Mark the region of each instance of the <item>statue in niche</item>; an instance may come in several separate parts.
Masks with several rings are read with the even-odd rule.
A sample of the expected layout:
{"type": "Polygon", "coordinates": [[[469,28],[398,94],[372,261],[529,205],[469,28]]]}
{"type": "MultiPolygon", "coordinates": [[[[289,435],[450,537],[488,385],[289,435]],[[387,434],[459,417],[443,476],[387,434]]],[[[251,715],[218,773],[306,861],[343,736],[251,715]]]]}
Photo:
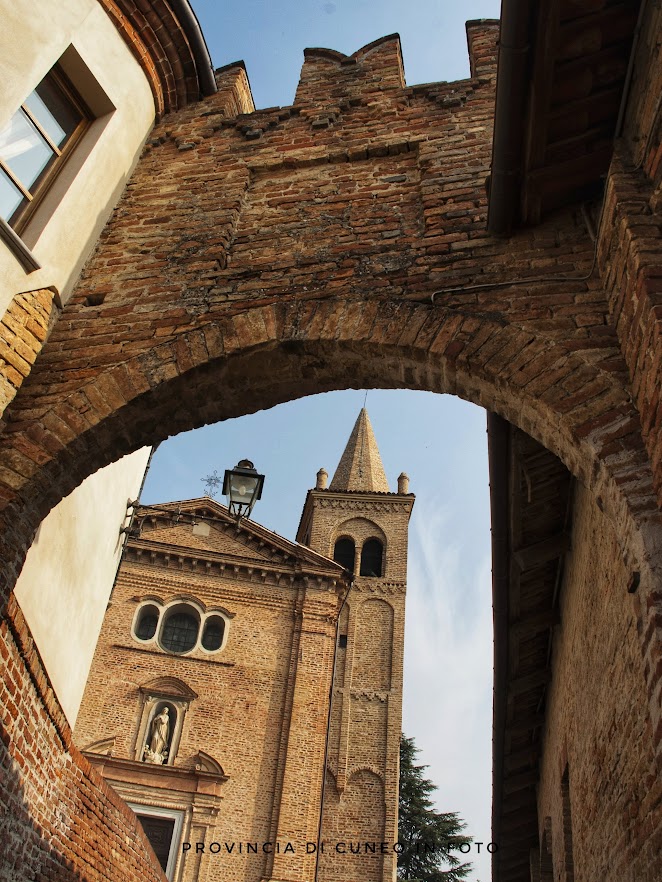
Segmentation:
{"type": "Polygon", "coordinates": [[[143,753],[143,761],[154,764],[162,764],[166,761],[168,753],[167,747],[170,730],[169,708],[165,705],[152,721],[148,740],[143,753]]]}

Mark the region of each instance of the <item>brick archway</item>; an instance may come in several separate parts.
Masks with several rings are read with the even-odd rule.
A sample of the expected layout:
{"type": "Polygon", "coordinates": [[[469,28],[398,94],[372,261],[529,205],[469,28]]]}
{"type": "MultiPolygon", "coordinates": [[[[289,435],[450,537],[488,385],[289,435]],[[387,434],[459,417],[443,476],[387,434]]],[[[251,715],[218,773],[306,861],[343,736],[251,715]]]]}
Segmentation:
{"type": "MultiPolygon", "coordinates": [[[[15,717],[20,745],[42,738],[25,780],[32,791],[54,783],[78,818],[80,778],[101,806],[112,802],[77,754],[11,590],[36,527],[49,509],[93,471],[130,451],[171,434],[315,392],[352,387],[408,388],[456,394],[501,415],[555,453],[588,490],[583,498],[609,518],[623,615],[629,617],[631,644],[641,655],[648,694],[651,770],[662,748],[659,575],[662,570],[659,317],[659,156],[652,137],[633,138],[650,152],[636,164],[626,143],[617,148],[607,180],[600,224],[591,205],[568,204],[580,195],[572,167],[566,176],[565,141],[551,143],[560,166],[551,176],[544,167],[529,168],[523,194],[536,224],[501,240],[487,231],[486,181],[491,169],[497,22],[468,23],[471,76],[460,82],[405,86],[398,38],[386,36],[351,55],[308,49],[294,106],[255,111],[241,64],[217,72],[218,93],[170,115],[158,125],[79,283],[42,349],[52,296],[46,290],[22,292],[17,306],[30,317],[19,330],[23,363],[2,375],[1,399],[12,401],[0,426],[0,607],[7,669],[5,705],[15,717]],[[34,686],[44,707],[22,698],[34,686]],[[631,605],[622,584],[637,589],[631,605]],[[540,224],[541,194],[549,197],[540,224]],[[559,182],[569,198],[557,198],[559,182]]],[[[61,826],[41,801],[31,836],[61,826]]],[[[599,630],[591,619],[585,633],[620,635],[622,621],[599,630]]],[[[12,773],[23,809],[22,771],[12,766],[12,773]]],[[[500,174],[517,183],[511,168],[500,174]]],[[[82,864],[77,853],[71,874],[82,864]]]]}
{"type": "MultiPolygon", "coordinates": [[[[636,413],[623,384],[616,340],[587,355],[572,351],[568,344],[534,332],[536,325],[425,304],[366,301],[312,301],[259,307],[189,331],[117,365],[90,367],[88,382],[72,390],[65,373],[60,384],[38,366],[18,397],[0,447],[3,460],[3,559],[8,562],[7,581],[11,585],[11,568],[18,568],[35,528],[50,508],[92,472],[132,450],[197,426],[247,413],[316,392],[353,387],[407,388],[454,394],[502,415],[554,452],[592,490],[619,526],[628,555],[645,560],[641,529],[656,520],[657,506],[636,413]]],[[[43,352],[46,357],[60,345],[57,328],[43,352]]]]}
{"type": "Polygon", "coordinates": [[[471,22],[468,33],[472,77],[456,83],[405,87],[398,36],[385,37],[349,56],[308,49],[294,107],[253,111],[244,68],[236,64],[217,72],[218,93],[171,115],[155,128],[139,165],[76,289],[8,411],[0,446],[0,550],[5,584],[10,587],[35,528],[49,509],[93,471],[129,451],[173,433],[319,391],[357,386],[396,387],[453,393],[497,412],[547,446],[600,498],[641,571],[647,567],[641,531],[660,519],[637,410],[632,401],[623,347],[612,319],[609,261],[610,207],[605,213],[596,252],[583,209],[567,207],[505,241],[487,233],[485,179],[490,170],[497,22],[471,22]]]}

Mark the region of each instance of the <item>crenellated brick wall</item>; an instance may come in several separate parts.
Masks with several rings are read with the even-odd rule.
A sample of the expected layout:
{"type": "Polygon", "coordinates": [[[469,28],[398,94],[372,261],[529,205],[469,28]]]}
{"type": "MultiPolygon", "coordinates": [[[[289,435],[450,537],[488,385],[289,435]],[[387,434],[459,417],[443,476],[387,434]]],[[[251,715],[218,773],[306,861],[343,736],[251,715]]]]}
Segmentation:
{"type": "Polygon", "coordinates": [[[580,210],[566,210],[506,241],[485,233],[486,183],[490,163],[495,22],[469,26],[475,77],[458,82],[402,87],[399,41],[388,37],[346,59],[317,50],[304,61],[303,94],[316,83],[325,100],[228,116],[239,107],[251,108],[243,70],[236,65],[219,72],[219,94],[166,120],[157,127],[94,256],[13,410],[5,451],[20,431],[24,449],[13,452],[0,476],[0,500],[30,500],[31,527],[13,518],[7,534],[10,550],[20,546],[18,532],[33,529],[46,508],[95,467],[133,447],[180,430],[313,391],[355,383],[432,389],[460,394],[517,422],[561,457],[577,475],[604,483],[603,495],[619,518],[636,511],[648,516],[658,508],[644,476],[631,499],[626,476],[644,457],[636,412],[623,385],[624,367],[599,276],[588,278],[594,249],[580,210]],[[626,459],[613,445],[628,425],[626,459]]]}
{"type": "MultiPolygon", "coordinates": [[[[347,57],[322,49],[307,53],[297,104],[254,111],[245,74],[238,64],[220,71],[218,94],[168,117],[157,126],[78,286],[5,415],[6,427],[0,441],[0,609],[10,613],[3,627],[16,674],[5,683],[32,683],[29,664],[8,637],[16,614],[8,595],[31,539],[44,514],[86,476],[124,453],[177,432],[325,389],[365,386],[423,389],[460,395],[505,417],[558,455],[584,488],[583,536],[592,522],[611,538],[609,568],[600,571],[600,592],[615,575],[631,584],[632,595],[621,594],[613,609],[585,618],[592,602],[571,593],[570,606],[586,619],[595,665],[583,674],[587,691],[604,646],[623,646],[628,658],[604,667],[620,691],[647,703],[636,722],[642,764],[629,755],[617,775],[599,779],[609,792],[598,818],[631,856],[635,839],[643,855],[628,866],[650,876],[659,812],[641,789],[659,767],[662,745],[662,620],[660,610],[662,460],[660,434],[660,208],[659,113],[642,84],[660,82],[659,46],[646,36],[640,42],[629,117],[608,179],[597,256],[582,207],[565,208],[506,240],[487,235],[485,183],[490,166],[497,25],[486,21],[468,26],[473,76],[461,82],[403,86],[398,39],[388,37],[347,57]],[[651,809],[645,827],[638,826],[637,801],[651,809]]],[[[86,791],[99,852],[113,856],[115,875],[152,877],[133,841],[130,823],[57,728],[58,710],[32,685],[20,701],[6,693],[2,722],[12,735],[3,742],[12,759],[0,791],[20,820],[13,835],[34,870],[52,860],[51,878],[113,879],[112,872],[69,849],[86,817],[80,791],[86,791]],[[38,794],[55,786],[72,813],[58,814],[57,801],[41,802],[38,794]],[[23,757],[37,731],[41,753],[29,767],[23,757]],[[95,818],[112,817],[104,835],[95,818]]],[[[559,763],[566,734],[571,801],[577,775],[585,783],[579,804],[588,810],[597,771],[590,772],[589,741],[564,718],[564,701],[582,708],[583,694],[561,649],[549,763],[559,763]]],[[[597,857],[603,839],[583,822],[574,844],[587,861],[583,877],[619,881],[628,870],[622,859],[608,866],[597,857]]],[[[555,794],[548,815],[558,828],[563,768],[550,767],[544,774],[555,794]]],[[[612,704],[617,744],[633,751],[622,703],[612,704]]],[[[578,563],[577,580],[592,578],[595,559],[578,563]]]]}

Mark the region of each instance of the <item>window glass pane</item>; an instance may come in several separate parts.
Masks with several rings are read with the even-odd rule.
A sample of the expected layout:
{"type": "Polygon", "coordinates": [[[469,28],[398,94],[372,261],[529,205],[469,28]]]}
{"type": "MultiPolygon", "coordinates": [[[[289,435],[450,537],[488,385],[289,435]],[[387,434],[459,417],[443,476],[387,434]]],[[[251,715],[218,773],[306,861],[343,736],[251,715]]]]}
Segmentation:
{"type": "Polygon", "coordinates": [[[5,221],[9,221],[18,208],[26,201],[20,191],[6,174],[0,169],[0,215],[5,221]]]}
{"type": "Polygon", "coordinates": [[[198,630],[198,619],[193,615],[186,612],[176,612],[169,616],[164,625],[161,640],[163,647],[172,652],[185,652],[193,648],[197,642],[198,630]]]}
{"type": "Polygon", "coordinates": [[[33,184],[55,155],[47,143],[34,127],[24,112],[20,109],[11,119],[8,124],[0,133],[0,157],[21,182],[26,189],[30,189],[33,184]]]}
{"type": "Polygon", "coordinates": [[[206,621],[203,633],[202,642],[203,647],[209,651],[214,651],[220,648],[222,642],[224,630],[224,622],[222,618],[218,616],[213,616],[206,621]]]}
{"type": "Polygon", "coordinates": [[[166,870],[170,851],[175,822],[174,819],[164,818],[160,818],[138,814],[137,816],[152,847],[162,869],[166,870]]]}
{"type": "Polygon", "coordinates": [[[47,76],[24,102],[48,136],[58,147],[62,147],[66,141],[75,130],[82,118],[81,114],[57,84],[52,76],[47,76]]]}

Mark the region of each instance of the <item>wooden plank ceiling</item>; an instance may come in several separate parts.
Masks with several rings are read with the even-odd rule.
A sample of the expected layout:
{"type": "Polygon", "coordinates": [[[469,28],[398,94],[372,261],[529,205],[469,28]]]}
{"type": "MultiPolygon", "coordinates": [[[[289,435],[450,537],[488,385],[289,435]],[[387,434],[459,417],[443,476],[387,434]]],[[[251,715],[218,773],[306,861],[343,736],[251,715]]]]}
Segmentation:
{"type": "Polygon", "coordinates": [[[494,857],[494,879],[500,882],[530,882],[530,850],[537,848],[539,836],[536,801],[536,791],[547,685],[551,676],[552,631],[559,620],[559,606],[564,554],[569,548],[572,489],[571,474],[555,456],[523,432],[491,415],[488,425],[490,444],[490,481],[493,491],[503,488],[497,505],[493,494],[493,535],[501,535],[501,552],[494,556],[495,650],[494,773],[493,838],[500,848],[494,857]],[[501,445],[495,445],[495,434],[501,434],[501,445]]]}
{"type": "Polygon", "coordinates": [[[541,3],[537,26],[528,111],[524,133],[525,144],[521,211],[523,223],[537,223],[542,215],[563,205],[594,196],[601,190],[602,179],[609,167],[639,4],[630,0],[556,0],[547,4],[541,3]]]}
{"type": "Polygon", "coordinates": [[[502,0],[502,43],[500,49],[492,176],[496,182],[490,199],[503,204],[490,206],[490,231],[503,234],[519,224],[537,224],[544,215],[558,208],[599,196],[612,154],[641,0],[542,0],[531,5],[524,0],[502,0]]]}

